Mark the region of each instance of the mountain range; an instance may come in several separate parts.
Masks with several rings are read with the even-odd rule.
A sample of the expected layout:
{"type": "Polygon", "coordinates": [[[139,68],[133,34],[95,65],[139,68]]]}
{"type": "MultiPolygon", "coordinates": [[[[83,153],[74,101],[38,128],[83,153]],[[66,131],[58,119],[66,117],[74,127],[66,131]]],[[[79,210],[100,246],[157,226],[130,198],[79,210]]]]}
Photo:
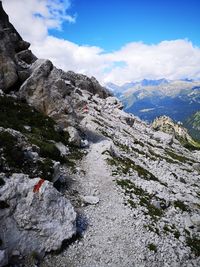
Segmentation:
{"type": "MultiPolygon", "coordinates": [[[[176,121],[180,121],[184,123],[196,112],[200,110],[200,81],[195,81],[187,79],[181,80],[170,81],[166,79],[150,80],[145,79],[140,82],[127,83],[121,86],[117,86],[111,83],[107,84],[107,87],[123,102],[124,106],[124,110],[133,114],[148,122],[152,122],[155,118],[163,115],[167,115],[176,121]]],[[[184,124],[189,128],[189,124],[184,124]]]]}

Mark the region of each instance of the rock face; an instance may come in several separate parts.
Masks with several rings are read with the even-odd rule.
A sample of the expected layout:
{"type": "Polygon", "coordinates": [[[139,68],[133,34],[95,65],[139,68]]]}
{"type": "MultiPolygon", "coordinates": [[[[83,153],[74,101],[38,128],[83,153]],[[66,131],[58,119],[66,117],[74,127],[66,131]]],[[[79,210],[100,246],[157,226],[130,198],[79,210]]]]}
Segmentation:
{"type": "Polygon", "coordinates": [[[7,14],[4,11],[2,7],[2,2],[0,2],[0,39],[1,37],[0,48],[1,51],[0,56],[0,89],[2,89],[6,92],[8,92],[19,86],[26,78],[29,72],[28,67],[29,69],[29,64],[33,63],[37,59],[32,54],[30,50],[28,50],[30,44],[22,40],[21,36],[17,32],[9,21],[7,14]]]}
{"type": "Polygon", "coordinates": [[[19,90],[19,98],[24,99],[38,110],[43,113],[53,118],[62,128],[66,128],[69,126],[77,126],[82,118],[81,113],[86,103],[83,93],[80,94],[81,90],[87,91],[91,94],[97,94],[101,97],[104,98],[110,95],[108,91],[99,84],[94,78],[90,79],[83,75],[70,72],[65,73],[61,70],[59,70],[53,66],[53,64],[48,60],[38,60],[31,65],[30,70],[31,75],[22,85],[19,90]]]}
{"type": "Polygon", "coordinates": [[[76,214],[70,202],[57,191],[48,181],[44,181],[38,178],[30,179],[25,175],[21,174],[15,174],[8,178],[4,177],[0,178],[7,182],[0,189],[0,199],[1,209],[0,216],[1,224],[0,233],[3,245],[7,250],[8,255],[12,255],[12,252],[17,249],[22,255],[30,254],[32,252],[36,251],[40,253],[58,249],[61,247],[63,240],[71,238],[76,233],[76,214]]]}
{"type": "Polygon", "coordinates": [[[193,149],[193,148],[199,148],[199,144],[195,142],[191,136],[189,134],[187,129],[183,127],[182,123],[176,123],[170,118],[166,116],[161,116],[153,121],[152,126],[156,131],[161,131],[171,135],[172,136],[181,142],[185,147],[193,149]]]}
{"type": "Polygon", "coordinates": [[[155,130],[160,130],[164,132],[168,133],[172,135],[175,135],[182,138],[188,140],[192,138],[188,135],[187,129],[186,129],[179,123],[180,124],[175,123],[172,119],[166,116],[161,116],[153,121],[152,126],[155,130]]]}

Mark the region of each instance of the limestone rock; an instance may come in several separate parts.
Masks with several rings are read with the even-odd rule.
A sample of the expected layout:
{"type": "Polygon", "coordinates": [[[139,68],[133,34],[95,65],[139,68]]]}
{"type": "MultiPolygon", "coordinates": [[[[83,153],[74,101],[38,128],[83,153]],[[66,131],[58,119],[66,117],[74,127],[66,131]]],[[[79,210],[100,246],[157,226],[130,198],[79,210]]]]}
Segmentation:
{"type": "Polygon", "coordinates": [[[88,91],[93,94],[98,94],[101,98],[105,98],[112,95],[106,88],[102,87],[94,77],[90,78],[82,74],[77,74],[71,71],[68,71],[65,75],[66,78],[71,81],[72,85],[73,84],[80,89],[88,91]]]}
{"type": "Polygon", "coordinates": [[[19,93],[20,98],[25,99],[29,103],[34,106],[37,110],[55,119],[62,128],[75,124],[76,119],[76,115],[72,103],[72,99],[69,95],[73,88],[67,84],[65,82],[61,77],[59,72],[53,65],[51,61],[47,60],[36,60],[32,65],[30,69],[31,73],[30,77],[26,80],[20,88],[19,93]]]}
{"type": "MultiPolygon", "coordinates": [[[[3,91],[8,92],[12,90],[17,90],[20,82],[19,73],[27,69],[28,66],[27,63],[32,63],[36,58],[28,49],[30,44],[22,40],[21,36],[18,33],[10,22],[8,17],[2,7],[2,2],[0,2],[0,36],[1,40],[0,45],[0,87],[3,91]]],[[[27,77],[23,76],[23,81],[27,77]]],[[[21,74],[22,78],[22,72],[21,74]]]]}
{"type": "Polygon", "coordinates": [[[112,106],[119,109],[123,109],[123,104],[115,97],[110,96],[106,98],[106,105],[108,106],[112,106]]]}
{"type": "Polygon", "coordinates": [[[153,129],[162,131],[169,134],[173,135],[179,139],[182,139],[189,142],[193,142],[192,138],[191,137],[188,133],[186,128],[183,127],[180,123],[176,123],[170,118],[166,116],[161,116],[153,121],[152,125],[153,129]]]}
{"type": "Polygon", "coordinates": [[[2,266],[6,266],[8,263],[8,258],[5,250],[0,250],[0,267],[2,266]]]}
{"type": "Polygon", "coordinates": [[[96,196],[83,196],[82,199],[85,204],[87,204],[94,205],[99,203],[99,198],[96,196]]]}
{"type": "Polygon", "coordinates": [[[56,143],[55,145],[58,149],[60,152],[61,156],[66,156],[69,152],[68,146],[67,148],[64,144],[63,145],[60,141],[59,143],[56,143]]]}
{"type": "Polygon", "coordinates": [[[81,138],[76,128],[75,128],[71,126],[70,126],[66,129],[69,134],[69,142],[74,145],[78,147],[82,146],[81,145],[81,138]]]}
{"type": "Polygon", "coordinates": [[[6,244],[5,250],[10,256],[16,249],[23,255],[28,254],[34,251],[40,253],[59,249],[61,247],[63,240],[70,239],[76,232],[76,214],[70,202],[64,197],[53,187],[51,183],[47,181],[43,181],[38,178],[30,179],[25,174],[15,174],[7,180],[5,177],[6,184],[0,188],[0,201],[5,202],[4,209],[0,209],[0,236],[4,244],[6,244]]]}

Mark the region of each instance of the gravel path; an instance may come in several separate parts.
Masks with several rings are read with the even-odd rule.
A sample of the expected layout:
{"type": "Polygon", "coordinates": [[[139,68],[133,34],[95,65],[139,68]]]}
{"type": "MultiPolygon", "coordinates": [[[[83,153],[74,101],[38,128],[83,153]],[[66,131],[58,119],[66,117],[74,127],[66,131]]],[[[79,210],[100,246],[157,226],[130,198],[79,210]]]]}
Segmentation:
{"type": "MultiPolygon", "coordinates": [[[[47,255],[41,267],[106,267],[104,266],[116,267],[196,267],[198,260],[188,258],[189,248],[185,246],[183,237],[177,238],[171,233],[166,234],[162,229],[166,223],[169,224],[171,219],[164,217],[159,220],[154,227],[161,229],[161,233],[156,233],[147,229],[149,225],[152,227],[150,217],[144,215],[143,207],[131,209],[130,206],[123,205],[125,202],[124,195],[118,186],[116,186],[115,177],[112,175],[110,167],[106,161],[107,155],[101,152],[111,151],[112,141],[106,140],[102,140],[98,142],[90,145],[89,152],[80,165],[80,175],[75,176],[74,190],[78,190],[79,194],[83,196],[95,196],[100,199],[98,204],[92,205],[82,206],[80,210],[82,217],[87,223],[87,228],[83,233],[83,237],[70,245],[58,255],[47,255]]],[[[177,215],[176,209],[171,209],[173,216],[177,215]]],[[[129,179],[137,179],[134,176],[129,179]]],[[[167,216],[171,216],[169,210],[167,216]]]]}
{"type": "Polygon", "coordinates": [[[55,257],[51,258],[51,266],[95,267],[112,266],[135,266],[134,263],[135,256],[138,252],[140,245],[136,246],[133,233],[136,231],[136,226],[134,220],[131,216],[130,209],[123,204],[123,196],[117,192],[117,188],[109,171],[102,152],[106,150],[110,145],[110,141],[105,140],[95,144],[91,145],[90,151],[84,161],[82,166],[86,173],[84,180],[82,178],[82,190],[85,195],[95,194],[100,198],[100,202],[95,205],[89,205],[83,208],[83,211],[88,221],[88,227],[85,233],[84,238],[72,245],[61,254],[55,257]]]}

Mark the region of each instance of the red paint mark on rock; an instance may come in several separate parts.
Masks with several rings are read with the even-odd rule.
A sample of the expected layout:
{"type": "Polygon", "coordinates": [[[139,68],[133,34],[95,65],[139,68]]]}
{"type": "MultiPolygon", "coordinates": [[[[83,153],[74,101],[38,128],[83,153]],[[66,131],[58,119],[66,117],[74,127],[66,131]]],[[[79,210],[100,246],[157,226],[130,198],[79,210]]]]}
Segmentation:
{"type": "Polygon", "coordinates": [[[86,113],[89,112],[89,109],[87,105],[84,106],[82,111],[84,112],[82,113],[86,113]]]}
{"type": "Polygon", "coordinates": [[[36,185],[34,185],[33,191],[34,193],[39,192],[39,190],[44,182],[45,180],[44,179],[40,179],[36,185]]]}

